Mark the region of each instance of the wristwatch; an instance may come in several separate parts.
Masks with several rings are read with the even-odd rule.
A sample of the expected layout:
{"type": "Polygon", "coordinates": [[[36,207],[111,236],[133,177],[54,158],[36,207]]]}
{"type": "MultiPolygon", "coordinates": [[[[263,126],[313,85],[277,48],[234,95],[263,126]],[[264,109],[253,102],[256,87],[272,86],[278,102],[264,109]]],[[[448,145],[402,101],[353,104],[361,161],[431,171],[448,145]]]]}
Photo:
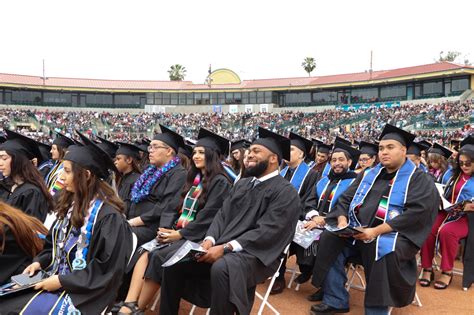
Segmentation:
{"type": "Polygon", "coordinates": [[[227,243],[223,245],[225,246],[223,248],[224,252],[224,255],[232,252],[234,250],[232,250],[230,245],[227,243]]]}

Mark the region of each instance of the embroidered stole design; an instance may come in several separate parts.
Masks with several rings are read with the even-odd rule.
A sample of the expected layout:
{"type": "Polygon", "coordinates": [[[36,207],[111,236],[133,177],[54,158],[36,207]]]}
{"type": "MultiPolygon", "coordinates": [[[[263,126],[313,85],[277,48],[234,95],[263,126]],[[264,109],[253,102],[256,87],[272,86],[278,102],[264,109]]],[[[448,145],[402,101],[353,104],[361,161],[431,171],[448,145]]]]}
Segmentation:
{"type": "MultiPolygon", "coordinates": [[[[385,211],[381,210],[380,215],[383,215],[383,223],[388,221],[403,213],[409,185],[412,176],[416,170],[415,164],[409,160],[407,160],[398,171],[393,179],[393,183],[387,199],[387,206],[385,211]]],[[[356,212],[364,202],[365,198],[383,169],[383,166],[379,163],[377,166],[370,170],[360,183],[358,188],[350,205],[348,214],[350,226],[362,226],[357,217],[356,212]]],[[[393,231],[389,233],[383,234],[377,237],[377,243],[375,259],[378,261],[386,255],[394,251],[398,232],[393,231]]]]}
{"type": "MultiPolygon", "coordinates": [[[[300,193],[301,188],[304,181],[311,169],[305,162],[302,162],[296,169],[292,176],[290,180],[290,183],[294,186],[296,190],[300,193]]],[[[289,169],[287,165],[280,173],[281,176],[284,177],[289,169]]]]}
{"type": "Polygon", "coordinates": [[[194,180],[193,185],[188,192],[183,202],[182,208],[180,212],[180,216],[176,224],[176,229],[181,229],[185,227],[188,223],[194,221],[197,213],[198,207],[198,199],[202,192],[201,175],[197,174],[194,180]]]}
{"type": "MultiPolygon", "coordinates": [[[[332,210],[333,204],[334,206],[337,201],[341,194],[342,195],[353,182],[356,178],[351,178],[347,179],[338,180],[336,185],[329,194],[327,201],[329,203],[328,214],[332,210]]],[[[324,176],[316,185],[316,190],[318,197],[319,195],[318,202],[318,209],[327,194],[327,187],[329,186],[330,180],[328,176],[324,176]]]]}
{"type": "Polygon", "coordinates": [[[56,164],[47,175],[45,180],[49,193],[53,196],[58,192],[64,188],[64,183],[60,180],[59,176],[63,170],[63,162],[61,161],[56,164]]]}

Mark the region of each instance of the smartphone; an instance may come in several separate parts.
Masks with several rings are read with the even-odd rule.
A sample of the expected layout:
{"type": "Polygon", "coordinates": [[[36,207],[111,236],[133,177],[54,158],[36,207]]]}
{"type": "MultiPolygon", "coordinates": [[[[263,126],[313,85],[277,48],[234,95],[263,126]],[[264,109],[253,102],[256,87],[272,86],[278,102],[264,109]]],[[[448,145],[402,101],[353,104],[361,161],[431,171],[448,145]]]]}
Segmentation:
{"type": "Polygon", "coordinates": [[[42,281],[47,276],[45,272],[41,270],[34,275],[30,277],[29,274],[22,274],[16,275],[11,277],[11,281],[22,287],[22,286],[26,286],[35,284],[42,281]]]}
{"type": "Polygon", "coordinates": [[[162,237],[165,237],[170,235],[170,233],[160,232],[158,232],[158,235],[162,237]]]}

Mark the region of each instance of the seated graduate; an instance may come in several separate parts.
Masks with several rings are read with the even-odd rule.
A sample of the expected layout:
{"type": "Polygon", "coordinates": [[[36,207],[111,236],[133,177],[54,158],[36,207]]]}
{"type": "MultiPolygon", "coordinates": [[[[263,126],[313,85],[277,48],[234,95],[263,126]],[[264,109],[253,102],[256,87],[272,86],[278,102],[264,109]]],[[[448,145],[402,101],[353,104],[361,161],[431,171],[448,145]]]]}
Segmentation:
{"type": "Polygon", "coordinates": [[[448,160],[451,156],[453,152],[447,148],[437,143],[433,143],[435,144],[429,149],[428,153],[428,157],[429,171],[428,173],[432,175],[437,183],[446,184],[448,179],[452,176],[452,168],[450,164],[449,166],[448,160]]]}
{"type": "MultiPolygon", "coordinates": [[[[466,247],[464,257],[465,267],[469,264],[465,257],[470,258],[470,253],[474,244],[472,241],[474,236],[468,237],[469,234],[474,234],[471,230],[473,218],[472,213],[473,205],[471,202],[474,197],[474,139],[468,138],[461,148],[457,157],[456,167],[453,171],[453,175],[444,189],[444,196],[450,203],[454,204],[466,201],[470,202],[465,207],[465,212],[453,211],[449,212],[442,210],[439,211],[432,229],[421,250],[421,262],[423,270],[422,278],[419,280],[421,286],[428,287],[434,279],[434,273],[432,265],[437,243],[439,242],[439,252],[441,255],[441,276],[434,284],[434,289],[446,289],[452,281],[453,273],[454,261],[458,252],[459,244],[461,239],[467,238],[470,242],[466,247]]],[[[463,287],[468,288],[473,281],[473,277],[472,272],[466,271],[463,276],[463,287]],[[470,276],[471,280],[467,280],[470,276]]]]}
{"type": "Polygon", "coordinates": [[[367,171],[376,165],[378,161],[377,162],[378,148],[378,144],[376,144],[364,141],[359,142],[359,148],[360,154],[356,170],[355,171],[357,174],[363,172],[367,171]]]}
{"type": "Polygon", "coordinates": [[[31,263],[33,258],[42,250],[44,241],[40,238],[46,235],[48,231],[38,219],[30,216],[19,210],[12,207],[5,203],[0,201],[0,285],[10,281],[11,276],[19,274],[31,263]]]}
{"type": "Polygon", "coordinates": [[[34,286],[34,290],[26,290],[21,294],[3,297],[0,301],[0,309],[9,314],[56,314],[63,310],[67,310],[68,314],[77,314],[77,310],[83,314],[100,314],[114,299],[132,252],[132,231],[123,216],[123,203],[104,179],[109,176],[109,171],[114,169],[113,161],[91,141],[80,147],[76,147],[67,152],[64,158],[64,170],[60,176],[65,185],[65,189],[60,195],[56,209],[58,218],[47,236],[44,249],[23,272],[32,275],[42,269],[50,276],[34,286]]]}
{"type": "Polygon", "coordinates": [[[27,214],[35,217],[42,222],[44,222],[48,213],[53,210],[53,201],[38,170],[33,164],[31,160],[40,156],[41,154],[35,141],[18,133],[6,129],[8,140],[0,145],[0,172],[3,173],[5,185],[1,185],[8,190],[6,194],[2,194],[5,198],[5,202],[23,211],[27,214]]]}
{"type": "Polygon", "coordinates": [[[37,144],[41,155],[39,158],[33,159],[33,163],[37,168],[40,173],[42,178],[45,178],[52,168],[54,164],[52,160],[52,157],[51,152],[52,146],[38,141],[36,141],[37,144]]]}
{"type": "Polygon", "coordinates": [[[330,156],[330,152],[332,148],[332,145],[325,144],[322,140],[312,139],[314,147],[315,155],[315,160],[313,164],[312,169],[316,171],[318,175],[316,181],[319,181],[320,178],[327,175],[330,170],[329,160],[330,156]]]}
{"type": "Polygon", "coordinates": [[[394,126],[387,124],[380,135],[379,154],[380,163],[363,176],[358,177],[339,199],[337,205],[326,217],[326,222],[330,225],[342,228],[348,225],[361,228],[362,233],[354,235],[354,239],[341,237],[327,230],[321,234],[318,253],[316,257],[312,283],[317,288],[324,287],[323,303],[311,307],[311,314],[319,314],[349,311],[349,297],[344,285],[347,279],[344,268],[347,257],[356,255],[361,257],[367,283],[364,306],[366,314],[388,314],[389,306],[402,307],[411,304],[415,295],[417,276],[416,255],[431,230],[439,203],[439,195],[432,180],[405,157],[407,149],[414,140],[415,136],[394,126]]]}
{"type": "MultiPolygon", "coordinates": [[[[310,196],[314,188],[318,174],[305,161],[305,159],[311,149],[313,142],[292,132],[291,131],[289,137],[291,142],[290,156],[290,160],[285,161],[286,167],[281,170],[280,175],[289,181],[295,188],[298,192],[302,204],[304,204],[306,199],[310,196]]],[[[278,278],[276,279],[271,291],[271,294],[277,294],[282,293],[286,286],[285,278],[286,266],[286,258],[280,269],[278,278]]],[[[290,250],[290,255],[297,253],[298,249],[296,244],[292,243],[290,250]]],[[[304,212],[302,207],[301,209],[299,217],[304,219],[304,212]]],[[[309,273],[312,269],[312,265],[309,270],[309,273]]]]}
{"type": "MultiPolygon", "coordinates": [[[[308,230],[325,227],[325,218],[335,207],[339,198],[356,179],[357,175],[353,170],[357,164],[360,153],[360,151],[342,142],[336,141],[330,160],[331,169],[328,175],[323,177],[316,185],[312,195],[307,200],[305,206],[305,214],[303,219],[307,221],[304,226],[308,230]]],[[[301,247],[297,246],[297,262],[302,273],[297,279],[297,283],[303,283],[307,281],[311,278],[313,271],[314,257],[317,253],[317,242],[315,242],[307,251],[303,251],[301,247]]],[[[315,294],[309,296],[307,300],[314,301],[319,301],[322,297],[322,290],[318,290],[315,294]]]]}
{"type": "Polygon", "coordinates": [[[239,140],[232,142],[230,150],[231,153],[230,158],[230,162],[231,166],[235,171],[237,173],[237,177],[235,181],[238,181],[242,176],[245,170],[245,166],[243,165],[244,153],[246,149],[250,147],[250,142],[244,139],[240,140],[239,140]]]}
{"type": "Polygon", "coordinates": [[[160,315],[178,314],[180,299],[183,298],[200,307],[210,307],[210,314],[249,314],[253,304],[256,285],[266,279],[277,271],[283,251],[293,238],[301,205],[297,192],[289,182],[279,175],[278,167],[282,158],[289,160],[290,141],[286,138],[259,127],[259,138],[251,145],[248,157],[249,165],[246,172],[251,177],[239,180],[232,189],[213,221],[202,244],[207,253],[197,261],[182,262],[163,269],[161,288],[161,296],[160,315]]]}
{"type": "Polygon", "coordinates": [[[130,287],[125,302],[122,307],[119,314],[124,314],[145,309],[159,289],[162,277],[162,265],[168,257],[174,254],[186,240],[197,242],[202,241],[217,212],[222,206],[223,202],[228,195],[232,185],[231,181],[226,174],[219,158],[221,154],[226,154],[229,147],[229,141],[213,133],[201,128],[198,137],[198,141],[194,147],[191,167],[181,197],[181,206],[175,210],[175,221],[172,229],[160,228],[157,239],[162,244],[172,244],[166,247],[153,249],[150,253],[144,251],[135,266],[130,287]]]}
{"type": "Polygon", "coordinates": [[[58,132],[54,141],[51,147],[51,154],[54,164],[45,178],[45,182],[49,192],[53,197],[63,189],[63,184],[59,178],[63,168],[63,159],[66,152],[69,146],[75,145],[75,142],[70,138],[58,132]]]}
{"type": "Polygon", "coordinates": [[[179,147],[184,147],[184,141],[183,137],[164,126],[160,125],[162,134],[157,134],[151,142],[149,148],[149,154],[150,164],[141,175],[132,188],[130,208],[127,214],[128,221],[132,227],[133,232],[137,235],[139,246],[155,238],[159,227],[171,228],[174,222],[175,210],[179,205],[181,192],[185,182],[187,173],[180,163],[180,160],[177,154],[179,147]]]}
{"type": "Polygon", "coordinates": [[[193,148],[194,144],[190,144],[186,140],[184,148],[179,147],[178,151],[178,155],[181,161],[181,165],[188,171],[190,170],[192,166],[192,162],[193,148]]]}
{"type": "Polygon", "coordinates": [[[426,173],[428,173],[428,169],[427,166],[422,163],[422,151],[426,151],[430,148],[425,143],[421,142],[413,142],[407,150],[407,158],[408,158],[419,168],[426,173]]]}
{"type": "Polygon", "coordinates": [[[116,185],[117,189],[117,193],[120,198],[124,201],[126,211],[128,211],[130,205],[131,191],[133,186],[140,176],[141,174],[139,163],[139,154],[141,150],[140,148],[132,144],[118,142],[119,146],[115,156],[114,163],[120,175],[117,179],[116,185]]]}

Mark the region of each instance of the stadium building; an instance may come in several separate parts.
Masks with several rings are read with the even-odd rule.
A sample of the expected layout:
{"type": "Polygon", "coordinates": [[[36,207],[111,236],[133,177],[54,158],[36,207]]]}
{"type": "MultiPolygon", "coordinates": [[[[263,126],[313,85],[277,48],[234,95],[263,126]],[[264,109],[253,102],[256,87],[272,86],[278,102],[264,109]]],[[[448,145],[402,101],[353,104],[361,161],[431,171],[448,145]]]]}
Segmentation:
{"type": "Polygon", "coordinates": [[[152,112],[163,111],[178,111],[182,112],[201,111],[229,112],[246,111],[266,111],[276,108],[296,109],[316,106],[322,108],[337,106],[356,106],[360,104],[381,104],[430,98],[450,97],[470,94],[474,87],[474,67],[445,62],[389,70],[322,76],[249,80],[241,80],[235,72],[227,69],[214,70],[206,80],[206,84],[195,84],[189,81],[107,80],[45,77],[11,74],[0,74],[0,104],[25,105],[56,107],[127,109],[143,110],[152,112]]]}

